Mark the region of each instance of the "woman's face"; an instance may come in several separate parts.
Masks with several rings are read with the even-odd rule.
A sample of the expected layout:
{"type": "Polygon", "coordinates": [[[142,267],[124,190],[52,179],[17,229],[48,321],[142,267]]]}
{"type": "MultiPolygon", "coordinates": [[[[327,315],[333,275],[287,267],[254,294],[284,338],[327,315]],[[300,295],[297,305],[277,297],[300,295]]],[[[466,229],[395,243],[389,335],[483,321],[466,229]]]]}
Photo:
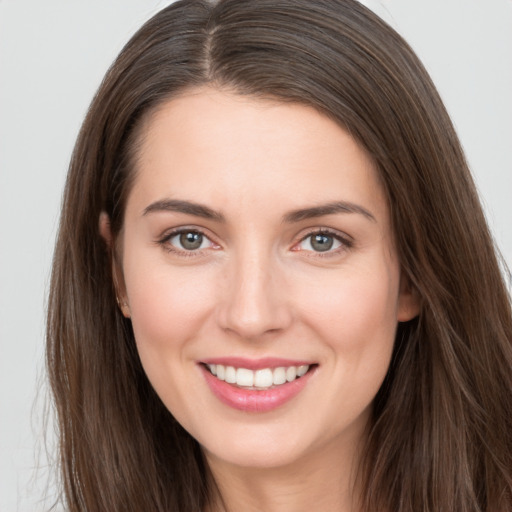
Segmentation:
{"type": "Polygon", "coordinates": [[[139,355],[148,377],[165,406],[203,447],[208,459],[244,466],[275,467],[298,461],[311,454],[340,452],[356,445],[367,422],[371,405],[389,366],[397,322],[410,319],[416,312],[414,299],[401,279],[386,200],[371,159],[342,128],[310,107],[254,99],[202,87],[165,103],[142,127],[142,144],[136,162],[134,185],[128,199],[120,247],[120,290],[126,301],[124,313],[131,317],[139,355]]]}

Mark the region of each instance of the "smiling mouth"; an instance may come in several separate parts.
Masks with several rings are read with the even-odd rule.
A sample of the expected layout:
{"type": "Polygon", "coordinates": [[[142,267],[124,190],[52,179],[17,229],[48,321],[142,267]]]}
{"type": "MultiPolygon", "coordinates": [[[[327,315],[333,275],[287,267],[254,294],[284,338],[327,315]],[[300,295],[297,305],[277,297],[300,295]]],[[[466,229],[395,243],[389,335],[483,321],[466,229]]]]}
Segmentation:
{"type": "Polygon", "coordinates": [[[241,367],[228,366],[220,364],[204,364],[204,367],[214,376],[219,380],[243,389],[254,390],[268,390],[299,379],[311,370],[315,365],[284,366],[273,368],[262,368],[257,370],[253,370],[241,367]]]}

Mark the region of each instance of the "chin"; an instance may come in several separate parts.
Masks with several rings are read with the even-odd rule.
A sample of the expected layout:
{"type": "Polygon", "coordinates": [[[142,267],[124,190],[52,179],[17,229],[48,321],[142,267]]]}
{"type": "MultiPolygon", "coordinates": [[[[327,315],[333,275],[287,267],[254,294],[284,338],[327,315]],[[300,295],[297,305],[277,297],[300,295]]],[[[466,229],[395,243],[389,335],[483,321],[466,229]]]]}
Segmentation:
{"type": "Polygon", "coordinates": [[[232,442],[229,447],[222,450],[209,451],[207,447],[203,447],[206,457],[209,462],[218,463],[248,469],[264,469],[269,470],[282,468],[298,462],[306,455],[306,451],[299,449],[295,446],[287,446],[280,442],[266,442],[262,443],[246,442],[242,440],[238,442],[232,442]]]}

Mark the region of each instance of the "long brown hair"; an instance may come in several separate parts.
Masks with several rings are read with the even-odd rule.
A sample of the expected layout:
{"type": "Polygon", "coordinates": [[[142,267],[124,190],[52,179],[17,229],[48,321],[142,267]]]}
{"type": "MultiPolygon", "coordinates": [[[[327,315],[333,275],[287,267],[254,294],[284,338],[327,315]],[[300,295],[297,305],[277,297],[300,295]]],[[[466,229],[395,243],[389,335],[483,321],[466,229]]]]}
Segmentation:
{"type": "Polygon", "coordinates": [[[70,511],[201,511],[211,495],[208,470],[197,442],[177,423],[150,386],[139,361],[130,322],[118,311],[113,283],[111,254],[97,230],[101,211],[108,213],[114,238],[121,230],[126,199],[130,190],[142,119],[182,90],[205,83],[250,95],[310,105],[339,122],[363,145],[376,162],[390,206],[398,254],[403,269],[422,299],[421,313],[416,319],[399,325],[391,367],[377,396],[359,474],[363,491],[360,504],[365,512],[503,512],[512,510],[512,318],[510,302],[493,245],[466,161],[447,113],[427,73],[405,41],[375,15],[354,0],[222,0],[217,3],[193,0],[176,2],[147,22],[132,38],[108,72],[84,121],[70,164],[53,267],[47,329],[47,361],[60,431],[60,462],[65,501],[70,511]]]}

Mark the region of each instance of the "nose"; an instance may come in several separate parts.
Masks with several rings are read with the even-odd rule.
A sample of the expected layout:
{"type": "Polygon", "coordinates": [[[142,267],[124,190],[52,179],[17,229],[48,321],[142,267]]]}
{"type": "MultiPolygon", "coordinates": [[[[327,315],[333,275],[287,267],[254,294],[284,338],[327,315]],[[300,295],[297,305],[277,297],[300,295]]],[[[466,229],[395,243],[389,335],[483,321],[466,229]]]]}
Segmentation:
{"type": "Polygon", "coordinates": [[[238,255],[228,267],[218,311],[218,323],[223,330],[232,333],[245,340],[256,340],[268,334],[283,331],[289,326],[292,320],[292,314],[290,306],[290,297],[287,297],[282,271],[272,256],[264,251],[248,251],[244,254],[238,255]]]}

